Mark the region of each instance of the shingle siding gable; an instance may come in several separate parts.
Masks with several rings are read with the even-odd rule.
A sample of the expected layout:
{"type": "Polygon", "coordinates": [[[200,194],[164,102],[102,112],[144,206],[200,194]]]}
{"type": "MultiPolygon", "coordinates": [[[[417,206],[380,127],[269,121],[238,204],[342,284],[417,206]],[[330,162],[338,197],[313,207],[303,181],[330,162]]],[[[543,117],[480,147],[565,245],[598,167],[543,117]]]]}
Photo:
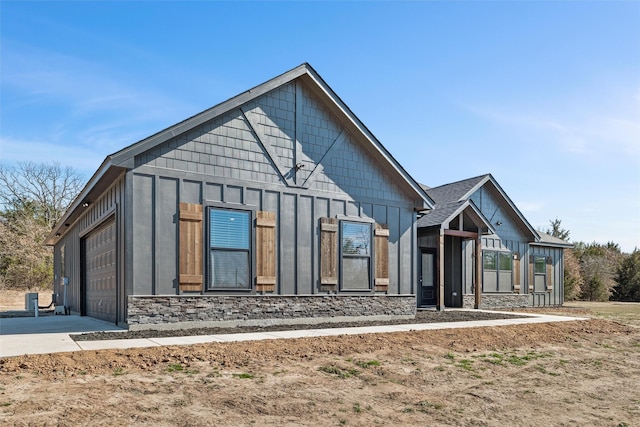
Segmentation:
{"type": "Polygon", "coordinates": [[[345,130],[335,116],[328,111],[301,83],[291,82],[229,112],[168,141],[136,157],[136,167],[144,166],[272,184],[303,186],[311,190],[333,193],[347,193],[350,197],[408,202],[409,198],[386,170],[380,166],[363,147],[361,143],[345,130]],[[304,166],[295,172],[296,164],[304,166]],[[275,157],[275,165],[268,155],[275,157]],[[296,108],[303,113],[296,115],[296,108]],[[319,169],[314,176],[314,170],[320,165],[319,169]]]}
{"type": "Polygon", "coordinates": [[[519,241],[528,241],[528,238],[518,226],[514,219],[510,206],[505,206],[497,196],[485,186],[483,186],[473,193],[470,198],[478,208],[492,224],[501,239],[519,241]]]}

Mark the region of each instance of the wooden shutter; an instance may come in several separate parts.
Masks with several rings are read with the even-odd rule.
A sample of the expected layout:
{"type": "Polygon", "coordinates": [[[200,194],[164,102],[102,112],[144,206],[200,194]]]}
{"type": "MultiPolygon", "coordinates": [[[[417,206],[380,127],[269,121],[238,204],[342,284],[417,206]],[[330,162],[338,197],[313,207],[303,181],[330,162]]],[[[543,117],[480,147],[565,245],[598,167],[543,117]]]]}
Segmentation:
{"type": "Polygon", "coordinates": [[[199,204],[180,203],[179,208],[179,287],[180,291],[201,291],[203,286],[203,268],[202,264],[203,254],[203,244],[202,240],[203,232],[203,206],[199,204]]]}
{"type": "Polygon", "coordinates": [[[337,290],[338,280],[337,272],[338,254],[338,219],[334,218],[320,218],[320,282],[322,291],[332,291],[337,290]]]}
{"type": "Polygon", "coordinates": [[[513,255],[514,259],[513,260],[513,292],[519,294],[521,290],[520,275],[520,255],[517,251],[513,255]]]}
{"type": "Polygon", "coordinates": [[[533,294],[534,290],[534,256],[530,254],[529,261],[529,269],[528,292],[533,294]]]}
{"type": "Polygon", "coordinates": [[[375,291],[387,291],[389,284],[389,253],[388,248],[389,230],[387,225],[375,224],[374,234],[375,244],[375,291]]]}
{"type": "Polygon", "coordinates": [[[545,279],[546,287],[546,291],[548,292],[552,292],[553,290],[553,261],[551,256],[546,257],[546,281],[545,279]]]}
{"type": "Polygon", "coordinates": [[[256,291],[263,292],[274,292],[276,289],[276,268],[277,264],[276,257],[276,216],[275,212],[257,211],[256,217],[256,291]]]}

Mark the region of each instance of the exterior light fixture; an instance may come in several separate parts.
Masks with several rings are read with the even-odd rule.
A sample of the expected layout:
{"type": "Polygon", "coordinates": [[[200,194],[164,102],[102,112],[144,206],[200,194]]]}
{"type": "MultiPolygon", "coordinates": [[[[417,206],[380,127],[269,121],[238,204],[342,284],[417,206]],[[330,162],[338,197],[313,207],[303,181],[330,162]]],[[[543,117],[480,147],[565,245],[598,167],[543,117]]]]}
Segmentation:
{"type": "Polygon", "coordinates": [[[502,222],[501,221],[497,221],[496,224],[498,226],[502,225],[502,222]]]}
{"type": "Polygon", "coordinates": [[[90,205],[90,202],[86,201],[82,203],[82,207],[86,208],[87,207],[90,205]]]}

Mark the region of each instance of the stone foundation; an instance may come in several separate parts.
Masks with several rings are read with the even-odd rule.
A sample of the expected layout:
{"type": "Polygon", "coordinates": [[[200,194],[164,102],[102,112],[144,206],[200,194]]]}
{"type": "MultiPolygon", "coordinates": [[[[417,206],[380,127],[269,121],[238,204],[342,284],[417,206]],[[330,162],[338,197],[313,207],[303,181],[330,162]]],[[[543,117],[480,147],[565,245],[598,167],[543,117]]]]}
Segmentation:
{"type": "MultiPolygon", "coordinates": [[[[529,295],[525,294],[482,294],[481,304],[480,309],[520,308],[527,307],[529,306],[529,295]]],[[[473,309],[475,305],[475,295],[463,295],[463,308],[473,309]]]]}
{"type": "Polygon", "coordinates": [[[318,295],[298,296],[255,295],[237,296],[221,296],[199,295],[197,296],[129,296],[128,301],[128,315],[127,322],[130,330],[153,329],[176,329],[211,326],[224,327],[243,325],[300,324],[310,324],[332,322],[413,318],[416,313],[416,295],[382,296],[318,295]]]}

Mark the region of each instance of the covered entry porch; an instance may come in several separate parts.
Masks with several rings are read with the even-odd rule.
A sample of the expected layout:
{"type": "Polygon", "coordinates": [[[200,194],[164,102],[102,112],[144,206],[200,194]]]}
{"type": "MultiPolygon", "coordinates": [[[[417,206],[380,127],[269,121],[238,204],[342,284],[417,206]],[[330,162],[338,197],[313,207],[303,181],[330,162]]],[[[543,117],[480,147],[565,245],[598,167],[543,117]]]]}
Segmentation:
{"type": "Polygon", "coordinates": [[[479,308],[481,304],[482,290],[482,255],[481,238],[483,234],[493,233],[490,223],[471,201],[461,201],[438,207],[418,220],[419,278],[417,300],[418,307],[435,307],[439,310],[443,310],[447,307],[462,307],[465,291],[465,284],[472,283],[471,290],[474,296],[474,307],[479,308]]]}

